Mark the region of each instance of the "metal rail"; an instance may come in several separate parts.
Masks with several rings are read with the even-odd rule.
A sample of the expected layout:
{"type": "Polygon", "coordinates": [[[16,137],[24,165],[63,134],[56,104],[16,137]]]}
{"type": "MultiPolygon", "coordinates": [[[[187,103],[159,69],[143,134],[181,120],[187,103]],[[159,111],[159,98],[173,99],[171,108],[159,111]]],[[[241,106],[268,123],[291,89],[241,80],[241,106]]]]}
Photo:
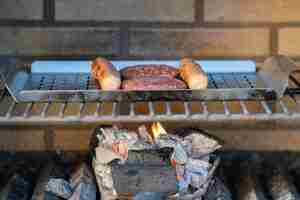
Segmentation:
{"type": "MultiPolygon", "coordinates": [[[[40,109],[36,108],[34,103],[27,103],[17,104],[11,98],[9,106],[1,104],[4,100],[0,101],[0,108],[4,114],[0,116],[0,125],[23,124],[71,124],[129,122],[150,122],[154,121],[183,122],[205,122],[228,121],[240,121],[250,119],[259,121],[276,120],[300,120],[300,106],[295,99],[288,96],[276,102],[256,101],[252,102],[242,101],[228,102],[224,101],[212,102],[208,101],[178,102],[174,105],[170,102],[161,102],[159,106],[156,105],[157,102],[144,102],[142,106],[137,106],[135,102],[128,103],[126,109],[122,103],[114,102],[109,107],[103,103],[82,103],[74,104],[79,107],[73,110],[72,115],[65,115],[69,102],[52,104],[50,103],[43,103],[39,105],[40,109]],[[129,112],[120,112],[121,107],[129,112]],[[105,114],[102,113],[105,107],[105,114]],[[48,113],[51,109],[51,114],[48,113]]],[[[72,108],[75,108],[73,102],[72,108]]]]}

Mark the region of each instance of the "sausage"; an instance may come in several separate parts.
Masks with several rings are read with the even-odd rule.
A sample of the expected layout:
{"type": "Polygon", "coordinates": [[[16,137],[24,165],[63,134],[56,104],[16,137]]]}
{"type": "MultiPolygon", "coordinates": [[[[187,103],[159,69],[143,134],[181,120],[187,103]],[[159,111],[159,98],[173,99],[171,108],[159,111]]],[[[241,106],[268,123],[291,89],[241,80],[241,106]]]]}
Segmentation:
{"type": "Polygon", "coordinates": [[[145,78],[140,78],[128,80],[124,80],[122,83],[122,89],[129,91],[132,90],[138,91],[141,90],[168,90],[181,89],[185,89],[187,88],[186,84],[182,81],[174,78],[164,77],[143,77],[145,78]]]}
{"type": "Polygon", "coordinates": [[[182,79],[186,82],[190,89],[206,89],[208,85],[208,80],[207,76],[199,64],[197,64],[194,60],[185,58],[180,61],[179,73],[182,79]]]}
{"type": "Polygon", "coordinates": [[[177,76],[178,75],[178,71],[176,68],[166,65],[156,65],[152,64],[150,65],[136,65],[127,67],[122,70],[121,69],[121,74],[124,79],[131,79],[147,77],[166,77],[173,78],[177,76]]]}
{"type": "Polygon", "coordinates": [[[94,79],[96,79],[101,87],[102,90],[115,90],[119,89],[121,85],[121,81],[120,74],[117,69],[113,66],[111,62],[103,58],[99,57],[95,59],[91,66],[92,75],[94,79]]]}

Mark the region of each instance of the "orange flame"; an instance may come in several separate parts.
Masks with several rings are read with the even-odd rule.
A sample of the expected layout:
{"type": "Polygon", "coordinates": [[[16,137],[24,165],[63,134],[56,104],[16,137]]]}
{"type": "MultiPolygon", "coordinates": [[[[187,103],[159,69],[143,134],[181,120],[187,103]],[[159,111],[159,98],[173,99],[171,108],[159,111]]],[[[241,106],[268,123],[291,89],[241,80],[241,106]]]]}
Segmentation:
{"type": "Polygon", "coordinates": [[[152,137],[154,140],[160,136],[162,134],[167,134],[166,130],[165,130],[161,124],[162,123],[156,122],[155,122],[151,125],[152,137]]]}

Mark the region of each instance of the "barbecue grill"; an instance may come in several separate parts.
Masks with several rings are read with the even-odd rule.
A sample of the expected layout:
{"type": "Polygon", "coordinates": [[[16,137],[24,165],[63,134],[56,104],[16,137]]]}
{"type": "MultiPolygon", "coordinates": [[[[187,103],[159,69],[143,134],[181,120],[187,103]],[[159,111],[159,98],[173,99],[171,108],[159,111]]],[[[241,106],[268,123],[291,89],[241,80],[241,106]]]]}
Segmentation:
{"type": "MultiPolygon", "coordinates": [[[[300,71],[298,66],[300,58],[299,37],[300,24],[299,5],[295,0],[278,1],[238,0],[219,1],[215,0],[171,0],[146,2],[145,0],[102,1],[90,0],[85,1],[75,0],[31,0],[23,1],[1,0],[0,5],[0,128],[1,132],[0,155],[0,199],[26,200],[33,196],[39,199],[62,199],[53,192],[45,191],[45,183],[48,190],[62,189],[54,184],[60,182],[66,186],[63,199],[69,199],[76,187],[81,194],[90,193],[89,200],[95,197],[99,174],[92,175],[97,160],[95,143],[101,140],[95,134],[99,128],[117,128],[127,140],[119,142],[118,137],[111,146],[102,141],[99,156],[112,154],[119,159],[128,156],[124,165],[114,159],[112,163],[105,163],[105,167],[111,166],[115,187],[121,192],[119,199],[133,199],[133,193],[154,190],[161,192],[177,192],[180,181],[176,169],[178,162],[188,171],[188,161],[191,155],[186,155],[190,146],[181,146],[188,129],[198,131],[215,141],[222,147],[206,157],[197,158],[207,166],[211,174],[208,190],[202,200],[273,200],[300,199],[299,164],[300,138],[298,133],[300,117],[300,71]],[[91,75],[90,63],[98,56],[106,58],[119,70],[131,65],[159,64],[179,67],[179,59],[189,58],[201,65],[208,76],[208,88],[204,90],[191,90],[127,91],[123,90],[107,91],[101,90],[91,75]],[[151,150],[145,148],[140,151],[128,149],[128,132],[133,132],[142,140],[152,141],[134,148],[148,145],[151,150]],[[176,148],[157,148],[162,133],[165,142],[176,141],[176,148]],[[140,126],[143,133],[150,133],[151,127],[156,127],[157,133],[147,134],[141,139],[140,126]],[[159,127],[165,127],[166,132],[160,133],[159,127]],[[110,152],[103,155],[102,148],[110,152]]],[[[160,193],[149,192],[137,195],[135,200],[145,200],[145,196],[162,197],[160,193]]],[[[191,136],[187,141],[200,141],[191,136]]],[[[195,167],[193,172],[201,174],[195,167]]]]}
{"type": "MultiPolygon", "coordinates": [[[[63,125],[86,124],[111,123],[129,123],[133,122],[144,123],[156,121],[169,122],[211,122],[215,124],[219,122],[246,121],[250,119],[263,122],[280,120],[282,122],[300,118],[300,106],[297,99],[300,83],[299,74],[294,63],[285,57],[277,57],[268,59],[264,64],[266,70],[256,73],[252,65],[248,70],[242,72],[238,71],[222,72],[218,71],[208,72],[209,80],[208,91],[191,91],[197,94],[190,95],[188,90],[155,92],[150,91],[135,92],[129,95],[126,91],[116,91],[114,96],[112,91],[104,92],[97,89],[94,81],[86,71],[74,73],[63,72],[42,72],[38,69],[26,70],[20,64],[19,70],[17,64],[13,59],[9,61],[5,59],[2,63],[2,87],[6,88],[6,92],[2,92],[1,103],[3,107],[0,118],[0,123],[4,125],[38,125],[63,125]],[[285,66],[290,66],[290,70],[284,71],[285,66]],[[285,78],[276,81],[276,76],[285,78]],[[268,87],[262,88],[257,88],[261,84],[268,87]],[[267,68],[272,62],[271,68],[267,68]],[[143,107],[142,111],[139,107],[143,107]]],[[[270,192],[266,194],[261,189],[261,182],[257,179],[258,174],[252,175],[252,170],[243,173],[243,169],[239,169],[241,173],[238,180],[233,178],[237,182],[242,184],[238,186],[234,185],[229,189],[236,190],[232,187],[238,187],[236,196],[243,199],[248,189],[254,188],[252,198],[263,198],[268,195],[282,197],[274,191],[285,192],[293,198],[297,198],[298,194],[289,176],[278,172],[272,175],[273,179],[266,183],[270,188],[270,192]],[[286,184],[283,188],[276,186],[276,181],[282,181],[286,184]]],[[[212,184],[216,184],[216,195],[224,185],[219,179],[215,179],[212,184]]],[[[117,171],[118,177],[126,178],[132,168],[127,171],[117,171]]],[[[230,199],[229,192],[225,187],[222,194],[224,199],[230,199]]],[[[131,62],[139,64],[139,61],[119,62],[121,67],[131,62]]],[[[206,198],[214,198],[211,187],[206,198]]],[[[75,62],[75,64],[90,64],[85,61],[75,62]]],[[[49,64],[49,62],[41,61],[37,65],[49,64]]],[[[128,198],[121,195],[121,198],[128,198]]],[[[143,174],[142,169],[139,173],[143,174]]],[[[36,62],[32,66],[36,66],[36,62]]]]}

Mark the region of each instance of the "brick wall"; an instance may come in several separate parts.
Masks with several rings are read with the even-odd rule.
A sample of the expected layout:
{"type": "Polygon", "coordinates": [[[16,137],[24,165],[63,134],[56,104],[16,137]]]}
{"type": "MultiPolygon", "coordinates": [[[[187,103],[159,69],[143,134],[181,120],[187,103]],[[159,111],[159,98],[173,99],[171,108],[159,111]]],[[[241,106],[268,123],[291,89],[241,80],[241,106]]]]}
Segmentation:
{"type": "Polygon", "coordinates": [[[150,1],[142,0],[49,0],[0,0],[0,55],[36,56],[51,57],[61,56],[89,58],[100,55],[116,58],[178,58],[182,56],[189,56],[197,58],[210,58],[215,59],[234,58],[249,58],[257,60],[262,60],[269,55],[278,54],[284,54],[300,60],[300,11],[300,2],[296,0],[186,0],[154,0],[150,1]]]}

